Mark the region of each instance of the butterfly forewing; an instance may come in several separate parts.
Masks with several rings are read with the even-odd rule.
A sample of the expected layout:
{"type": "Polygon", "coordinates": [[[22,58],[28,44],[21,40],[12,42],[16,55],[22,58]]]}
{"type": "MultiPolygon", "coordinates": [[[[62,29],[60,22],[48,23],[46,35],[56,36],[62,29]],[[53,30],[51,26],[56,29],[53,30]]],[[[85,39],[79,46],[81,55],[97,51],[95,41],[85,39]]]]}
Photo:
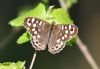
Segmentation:
{"type": "Polygon", "coordinates": [[[49,37],[48,33],[50,28],[48,27],[50,27],[49,23],[46,22],[40,19],[31,17],[27,17],[24,22],[24,26],[30,35],[30,38],[32,45],[35,49],[36,50],[45,50],[48,40],[48,35],[49,37]]]}
{"type": "Polygon", "coordinates": [[[59,53],[62,49],[63,51],[63,49],[65,46],[65,41],[68,42],[71,38],[72,40],[72,37],[76,36],[77,32],[77,27],[73,25],[68,25],[70,24],[66,25],[62,25],[58,24],[59,25],[54,25],[54,27],[51,34],[48,45],[48,48],[49,52],[54,53],[52,54],[59,53]]]}
{"type": "Polygon", "coordinates": [[[69,40],[68,38],[67,42],[76,36],[78,32],[78,30],[77,26],[73,25],[69,25],[65,25],[65,27],[67,26],[68,29],[66,31],[66,29],[65,29],[65,34],[68,32],[66,32],[68,30],[69,37],[69,40]]]}

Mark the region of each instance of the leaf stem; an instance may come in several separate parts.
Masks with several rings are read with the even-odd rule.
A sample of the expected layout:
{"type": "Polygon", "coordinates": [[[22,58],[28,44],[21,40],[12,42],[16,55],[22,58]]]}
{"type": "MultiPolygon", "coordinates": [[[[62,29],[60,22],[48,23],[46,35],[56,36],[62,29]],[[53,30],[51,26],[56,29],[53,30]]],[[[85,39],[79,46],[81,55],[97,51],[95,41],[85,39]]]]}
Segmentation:
{"type": "Polygon", "coordinates": [[[82,42],[80,38],[78,37],[76,42],[77,44],[77,45],[84,56],[92,68],[93,69],[99,69],[99,68],[92,56],[89,51],[86,45],[82,42]]]}
{"type": "Polygon", "coordinates": [[[46,14],[47,14],[47,16],[51,14],[49,13],[51,13],[54,6],[49,6],[49,7],[46,14]]]}
{"type": "Polygon", "coordinates": [[[29,69],[32,69],[33,66],[35,61],[37,51],[35,51],[33,55],[33,56],[29,69]]]}
{"type": "Polygon", "coordinates": [[[68,10],[67,6],[64,1],[65,0],[59,0],[60,5],[66,12],[68,10]]]}

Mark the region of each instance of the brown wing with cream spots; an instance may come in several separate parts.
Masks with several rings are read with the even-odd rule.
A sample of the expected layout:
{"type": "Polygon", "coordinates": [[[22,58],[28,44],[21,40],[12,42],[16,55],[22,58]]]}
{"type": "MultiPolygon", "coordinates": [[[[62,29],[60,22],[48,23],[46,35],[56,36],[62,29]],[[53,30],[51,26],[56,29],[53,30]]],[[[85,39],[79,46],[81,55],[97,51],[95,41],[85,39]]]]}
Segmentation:
{"type": "Polygon", "coordinates": [[[53,53],[54,54],[59,53],[62,49],[63,51],[63,49],[65,46],[65,41],[70,41],[68,40],[73,39],[71,38],[77,35],[78,28],[77,30],[77,27],[74,25],[54,25],[54,27],[49,40],[48,47],[49,52],[53,53]]]}
{"type": "Polygon", "coordinates": [[[40,19],[32,17],[27,17],[24,22],[24,26],[30,35],[30,38],[32,45],[35,49],[36,50],[45,50],[48,40],[48,35],[49,37],[48,33],[50,28],[48,27],[50,27],[49,23],[46,22],[40,19]]]}

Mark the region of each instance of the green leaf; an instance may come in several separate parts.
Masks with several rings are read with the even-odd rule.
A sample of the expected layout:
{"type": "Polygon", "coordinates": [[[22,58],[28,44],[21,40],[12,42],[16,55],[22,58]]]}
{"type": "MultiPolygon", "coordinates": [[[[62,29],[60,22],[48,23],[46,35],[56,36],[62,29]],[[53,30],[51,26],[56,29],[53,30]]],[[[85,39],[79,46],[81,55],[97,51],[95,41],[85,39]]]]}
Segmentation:
{"type": "Polygon", "coordinates": [[[65,0],[65,1],[67,8],[71,8],[73,4],[77,3],[77,0],[65,0]]]}
{"type": "Polygon", "coordinates": [[[18,11],[19,12],[18,15],[19,16],[23,15],[33,9],[33,6],[23,6],[19,8],[18,11]]]}
{"type": "Polygon", "coordinates": [[[62,24],[72,24],[73,22],[70,18],[70,17],[68,12],[65,12],[65,10],[61,8],[57,8],[59,9],[53,9],[52,13],[51,11],[51,15],[56,21],[57,19],[57,23],[62,24]]]}
{"type": "Polygon", "coordinates": [[[23,65],[24,67],[25,61],[24,62],[18,61],[16,64],[16,65],[18,69],[22,69],[23,65]]]}
{"type": "Polygon", "coordinates": [[[45,6],[41,3],[39,4],[37,5],[39,6],[37,6],[31,10],[27,12],[24,13],[24,12],[20,14],[24,14],[10,21],[9,24],[12,26],[23,26],[23,23],[25,18],[30,16],[34,17],[45,18],[46,17],[45,14],[46,16],[45,6]]]}
{"type": "Polygon", "coordinates": [[[25,62],[17,61],[19,62],[14,63],[16,62],[10,62],[0,63],[0,69],[22,69],[23,65],[24,67],[25,62]]]}
{"type": "Polygon", "coordinates": [[[67,47],[68,46],[72,46],[76,41],[76,37],[75,37],[70,40],[71,41],[66,42],[67,47]]]}
{"type": "Polygon", "coordinates": [[[29,34],[27,32],[23,33],[19,38],[18,37],[17,44],[21,44],[26,42],[29,41],[29,34]]]}

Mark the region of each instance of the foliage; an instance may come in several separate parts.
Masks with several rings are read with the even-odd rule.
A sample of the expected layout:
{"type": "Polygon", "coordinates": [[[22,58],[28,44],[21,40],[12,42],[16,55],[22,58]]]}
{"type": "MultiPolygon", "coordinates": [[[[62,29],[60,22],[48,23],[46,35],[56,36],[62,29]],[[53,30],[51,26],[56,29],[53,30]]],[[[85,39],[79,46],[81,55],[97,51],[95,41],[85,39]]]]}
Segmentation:
{"type": "Polygon", "coordinates": [[[76,39],[76,37],[75,37],[70,40],[71,41],[66,42],[67,47],[68,46],[71,46],[75,43],[76,39]]]}
{"type": "Polygon", "coordinates": [[[26,42],[29,41],[29,35],[26,31],[25,33],[23,33],[17,41],[18,44],[21,44],[26,42]]]}
{"type": "Polygon", "coordinates": [[[63,10],[65,9],[59,8],[57,9],[53,9],[52,14],[51,12],[51,17],[52,15],[54,19],[58,21],[57,23],[64,24],[72,24],[73,22],[70,18],[69,13],[65,11],[63,10]]]}
{"type": "MultiPolygon", "coordinates": [[[[22,26],[23,26],[23,23],[25,18],[30,16],[35,17],[37,17],[47,21],[50,23],[52,21],[56,21],[56,23],[65,24],[73,24],[73,22],[70,18],[69,13],[64,11],[64,9],[60,8],[55,9],[51,9],[51,13],[50,11],[49,15],[47,15],[48,11],[46,11],[44,4],[40,3],[36,6],[36,7],[24,13],[23,11],[23,16],[21,12],[21,15],[14,19],[9,22],[10,25],[14,27],[17,26],[15,27],[22,26]],[[49,18],[51,19],[48,19],[49,18]]],[[[17,41],[17,44],[21,44],[26,42],[29,41],[29,36],[28,38],[27,33],[24,33],[22,36],[21,35],[17,41]]],[[[72,43],[68,44],[71,45],[71,44],[72,43]]]]}
{"type": "MultiPolygon", "coordinates": [[[[43,15],[45,18],[46,11],[45,10],[45,6],[44,5],[40,3],[40,4],[31,10],[30,10],[26,12],[22,12],[21,15],[14,19],[9,22],[10,25],[14,27],[17,26],[23,26],[23,22],[26,17],[32,16],[33,18],[33,16],[36,17],[43,18],[43,15]],[[22,16],[22,14],[23,14],[23,15],[22,16]]],[[[24,9],[24,11],[25,11],[25,10],[24,9]]]]}
{"type": "Polygon", "coordinates": [[[16,62],[10,62],[0,63],[0,69],[22,69],[23,65],[24,67],[25,62],[17,61],[19,62],[14,63],[16,62]]]}

